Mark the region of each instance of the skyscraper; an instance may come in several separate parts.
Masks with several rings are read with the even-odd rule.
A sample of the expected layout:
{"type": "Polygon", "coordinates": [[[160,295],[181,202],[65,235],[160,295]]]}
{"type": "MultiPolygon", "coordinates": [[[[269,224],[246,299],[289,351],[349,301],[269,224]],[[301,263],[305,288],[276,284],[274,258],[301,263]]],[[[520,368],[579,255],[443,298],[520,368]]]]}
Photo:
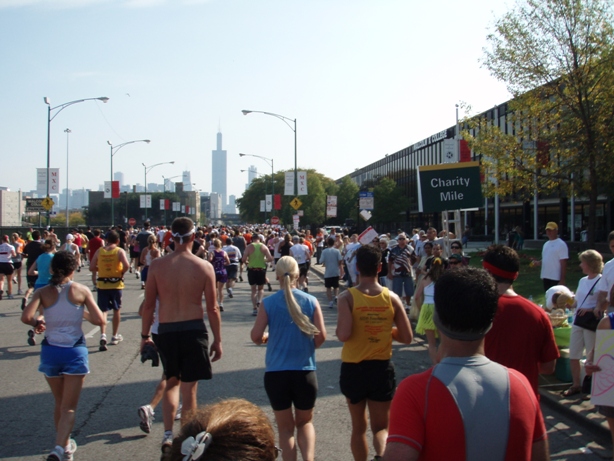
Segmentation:
{"type": "Polygon", "coordinates": [[[191,172],[187,170],[183,172],[182,177],[182,181],[184,185],[184,191],[193,191],[192,183],[191,178],[191,172]]]}
{"type": "Polygon", "coordinates": [[[210,192],[220,194],[222,207],[226,206],[227,200],[227,152],[222,149],[222,133],[218,131],[217,136],[217,149],[212,151],[212,188],[210,192]]]}

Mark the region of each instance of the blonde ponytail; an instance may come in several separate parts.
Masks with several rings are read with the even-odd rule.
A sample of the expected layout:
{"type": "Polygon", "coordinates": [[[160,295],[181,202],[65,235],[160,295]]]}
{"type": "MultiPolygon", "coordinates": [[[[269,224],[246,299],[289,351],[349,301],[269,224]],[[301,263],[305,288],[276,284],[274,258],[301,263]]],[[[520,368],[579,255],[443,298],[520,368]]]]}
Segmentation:
{"type": "Polygon", "coordinates": [[[276,263],[276,273],[279,279],[283,279],[285,301],[289,313],[293,321],[301,331],[307,335],[312,336],[321,332],[314,326],[306,315],[302,311],[293,294],[292,289],[293,285],[299,277],[299,270],[298,265],[295,259],[289,256],[284,256],[276,263]]]}

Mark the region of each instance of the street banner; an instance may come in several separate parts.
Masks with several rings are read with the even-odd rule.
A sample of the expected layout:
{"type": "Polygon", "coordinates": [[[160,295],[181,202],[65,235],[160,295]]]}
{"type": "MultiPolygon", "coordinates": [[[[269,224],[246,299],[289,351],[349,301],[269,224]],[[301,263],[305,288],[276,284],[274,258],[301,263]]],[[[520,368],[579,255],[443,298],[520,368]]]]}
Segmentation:
{"type": "Polygon", "coordinates": [[[460,163],[423,166],[418,166],[418,193],[419,211],[428,213],[444,211],[479,207],[483,206],[483,201],[479,162],[464,162],[460,163]]]}
{"type": "Polygon", "coordinates": [[[165,210],[169,210],[171,205],[170,199],[165,199],[164,202],[165,202],[164,204],[164,208],[165,210]]]}
{"type": "Polygon", "coordinates": [[[111,189],[112,193],[112,198],[117,199],[115,198],[120,198],[120,186],[119,181],[112,181],[111,189]]]}
{"type": "Polygon", "coordinates": [[[186,214],[190,214],[190,207],[191,206],[187,205],[185,207],[185,212],[186,214]]]}
{"type": "Polygon", "coordinates": [[[274,194],[274,209],[277,210],[281,210],[281,194],[274,194]]]}
{"type": "Polygon", "coordinates": [[[373,210],[374,208],[374,196],[373,192],[369,192],[367,191],[365,192],[359,192],[359,208],[362,210],[373,210]]]}
{"type": "Polygon", "coordinates": [[[112,182],[110,181],[104,181],[104,193],[103,197],[106,199],[108,199],[112,198],[112,182]]]}
{"type": "Polygon", "coordinates": [[[260,212],[264,212],[265,210],[265,200],[260,200],[260,212]]]}
{"type": "Polygon", "coordinates": [[[266,211],[268,212],[272,211],[272,203],[273,197],[271,194],[267,194],[266,196],[265,194],[265,203],[266,211]]]}
{"type": "Polygon", "coordinates": [[[172,211],[176,211],[176,212],[180,211],[180,202],[172,202],[172,211]]]}
{"type": "Polygon", "coordinates": [[[296,230],[300,229],[299,228],[300,215],[296,214],[292,216],[293,220],[293,228],[296,230]]]}
{"type": "Polygon", "coordinates": [[[443,144],[442,161],[444,163],[458,163],[458,140],[452,138],[448,138],[443,140],[443,144]]]}
{"type": "Polygon", "coordinates": [[[284,195],[294,195],[294,172],[292,171],[286,171],[285,174],[284,195]]]}
{"type": "Polygon", "coordinates": [[[158,209],[162,210],[165,210],[165,199],[160,199],[160,208],[158,209]]]}
{"type": "Polygon", "coordinates": [[[185,210],[186,206],[185,205],[181,205],[181,210],[180,210],[182,214],[185,214],[186,211],[185,210]]]}
{"type": "Polygon", "coordinates": [[[326,216],[329,217],[337,217],[337,207],[335,206],[327,206],[326,212],[326,216]]]}
{"type": "Polygon", "coordinates": [[[307,182],[307,173],[303,171],[297,173],[298,179],[298,195],[308,195],[307,182]]]}
{"type": "Polygon", "coordinates": [[[378,235],[377,231],[373,229],[374,228],[370,226],[362,232],[359,236],[358,240],[361,244],[366,245],[371,243],[378,235]]]}
{"type": "MultiPolygon", "coordinates": [[[[49,194],[60,194],[60,183],[59,168],[49,168],[49,194]]],[[[40,195],[46,195],[47,191],[47,168],[37,168],[37,193],[40,195]]]]}
{"type": "Polygon", "coordinates": [[[148,194],[146,195],[140,195],[140,208],[152,208],[152,196],[148,194]]]}
{"type": "Polygon", "coordinates": [[[327,206],[332,206],[336,207],[337,205],[337,196],[328,196],[327,194],[327,206]]]}

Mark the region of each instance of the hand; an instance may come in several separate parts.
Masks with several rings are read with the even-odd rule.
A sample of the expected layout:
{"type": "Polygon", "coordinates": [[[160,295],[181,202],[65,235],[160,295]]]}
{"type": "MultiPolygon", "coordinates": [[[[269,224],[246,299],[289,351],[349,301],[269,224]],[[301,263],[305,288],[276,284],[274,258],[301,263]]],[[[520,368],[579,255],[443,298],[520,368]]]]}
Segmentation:
{"type": "Polygon", "coordinates": [[[40,334],[44,332],[46,329],[46,325],[44,319],[40,318],[37,321],[36,325],[33,327],[36,334],[40,334]]]}
{"type": "Polygon", "coordinates": [[[217,341],[215,341],[211,344],[210,351],[211,362],[214,362],[220,359],[221,359],[223,353],[222,351],[222,347],[221,342],[217,341]]]}
{"type": "Polygon", "coordinates": [[[262,343],[260,344],[267,344],[268,342],[269,335],[268,332],[264,332],[262,338],[262,343]]]}
{"type": "MultiPolygon", "coordinates": [[[[152,346],[156,347],[154,342],[153,342],[151,338],[142,338],[141,341],[140,351],[141,353],[143,352],[146,345],[149,344],[154,345],[152,346]]],[[[157,351],[157,348],[156,349],[157,351]]]]}
{"type": "Polygon", "coordinates": [[[586,362],[585,365],[585,370],[587,375],[592,375],[593,373],[601,371],[601,368],[597,365],[595,365],[589,362],[586,362]]]}

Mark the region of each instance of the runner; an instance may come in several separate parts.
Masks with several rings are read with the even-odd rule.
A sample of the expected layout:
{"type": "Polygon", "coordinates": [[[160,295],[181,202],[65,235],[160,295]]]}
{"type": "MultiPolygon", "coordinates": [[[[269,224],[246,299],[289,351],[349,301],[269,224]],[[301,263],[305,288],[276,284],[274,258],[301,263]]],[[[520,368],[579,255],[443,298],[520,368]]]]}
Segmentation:
{"type": "Polygon", "coordinates": [[[157,242],[157,238],[151,234],[148,238],[148,243],[147,248],[141,251],[140,262],[142,267],[141,278],[141,289],[145,289],[145,285],[147,280],[149,266],[153,260],[161,256],[161,253],[158,247],[157,242]]]}
{"type": "Polygon", "coordinates": [[[90,262],[90,270],[98,272],[97,286],[98,294],[98,305],[103,313],[105,322],[101,327],[101,333],[99,351],[107,351],[106,323],[109,309],[113,311],[113,317],[112,324],[113,334],[110,343],[112,345],[116,345],[123,340],[122,335],[118,333],[121,319],[120,310],[122,306],[122,291],[124,287],[123,277],[129,268],[129,263],[124,250],[118,247],[119,241],[119,236],[116,231],[110,231],[107,235],[107,244],[96,252],[90,262]]]}
{"type": "Polygon", "coordinates": [[[7,299],[13,299],[12,290],[12,278],[14,270],[13,262],[12,261],[16,256],[15,248],[9,244],[9,235],[2,235],[2,244],[0,244],[0,301],[3,295],[4,282],[5,276],[7,279],[8,288],[7,295],[7,299]]]}
{"type": "Polygon", "coordinates": [[[325,269],[324,276],[324,281],[326,289],[326,292],[329,303],[329,308],[332,309],[337,301],[337,297],[339,292],[339,281],[343,274],[343,259],[339,250],[334,248],[335,238],[329,236],[326,241],[327,247],[322,253],[320,260],[325,269]]]}
{"type": "Polygon", "coordinates": [[[296,234],[293,238],[293,245],[290,249],[290,254],[296,261],[298,265],[299,269],[299,277],[297,285],[297,288],[307,293],[308,292],[308,288],[305,281],[307,274],[308,268],[307,264],[311,257],[308,247],[301,242],[301,238],[296,234]]]}
{"type": "MultiPolygon", "coordinates": [[[[12,233],[12,244],[15,249],[16,254],[12,261],[14,269],[14,276],[16,276],[18,287],[17,294],[22,295],[23,293],[21,289],[22,281],[22,263],[24,246],[24,242],[17,233],[12,233]]],[[[12,282],[15,282],[14,278],[12,282]]]]}
{"type": "Polygon", "coordinates": [[[215,238],[212,242],[214,249],[213,251],[209,253],[209,262],[213,265],[216,281],[216,286],[217,300],[220,312],[224,311],[223,305],[224,293],[223,289],[224,285],[228,280],[228,276],[226,268],[230,263],[229,257],[224,250],[221,249],[222,245],[219,238],[215,238]]]}
{"type": "MultiPolygon", "coordinates": [[[[104,246],[104,240],[100,237],[101,233],[100,229],[95,229],[92,234],[92,238],[88,241],[88,259],[90,263],[98,250],[98,249],[104,246]]],[[[97,273],[95,269],[92,269],[92,266],[90,264],[89,269],[91,273],[92,287],[93,292],[97,291],[97,273]]]]}
{"type": "Polygon", "coordinates": [[[26,258],[26,271],[27,289],[22,300],[21,309],[23,311],[27,303],[28,298],[33,291],[37,276],[32,276],[28,274],[29,270],[39,256],[45,252],[39,230],[32,231],[33,240],[28,243],[25,248],[23,254],[26,258]]]}
{"type": "Polygon", "coordinates": [[[232,240],[229,236],[226,239],[226,246],[223,247],[223,249],[227,254],[230,261],[230,265],[226,267],[228,278],[226,285],[229,298],[233,298],[233,288],[237,278],[237,274],[241,259],[242,255],[240,251],[237,247],[232,244],[232,240]]]}
{"type": "Polygon", "coordinates": [[[253,308],[252,316],[256,316],[262,300],[264,284],[267,283],[266,273],[267,263],[274,260],[268,249],[264,244],[260,243],[260,237],[256,232],[251,236],[252,242],[247,247],[242,259],[243,263],[247,263],[248,282],[251,289],[251,297],[253,308]]]}
{"type": "Polygon", "coordinates": [[[183,403],[183,413],[182,422],[186,424],[185,415],[190,414],[197,408],[197,386],[199,380],[211,379],[212,375],[209,354],[213,363],[222,357],[221,318],[216,302],[215,285],[215,274],[211,265],[192,254],[191,250],[194,237],[194,224],[188,217],[174,219],[171,229],[176,249],[170,255],[154,260],[149,270],[142,315],[141,353],[148,344],[153,344],[150,338],[150,334],[156,303],[159,299],[158,348],[167,380],[163,398],[163,416],[165,432],[162,443],[162,453],[170,452],[173,439],[173,420],[179,404],[179,390],[183,403]],[[207,314],[214,339],[208,352],[208,334],[203,318],[204,314],[202,303],[203,292],[205,297],[207,314]]]}

